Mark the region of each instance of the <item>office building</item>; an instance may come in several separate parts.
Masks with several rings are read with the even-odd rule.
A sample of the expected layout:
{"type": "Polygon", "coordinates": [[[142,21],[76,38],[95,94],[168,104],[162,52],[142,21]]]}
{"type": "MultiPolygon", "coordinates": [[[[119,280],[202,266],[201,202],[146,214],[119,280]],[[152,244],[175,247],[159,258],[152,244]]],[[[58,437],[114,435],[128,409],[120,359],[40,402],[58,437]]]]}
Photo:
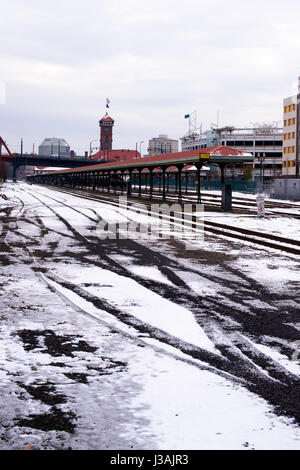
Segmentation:
{"type": "Polygon", "coordinates": [[[171,153],[175,153],[178,152],[178,140],[170,139],[167,134],[166,136],[165,134],[160,134],[157,138],[153,138],[149,140],[148,147],[148,152],[149,156],[163,154],[171,153]]]}

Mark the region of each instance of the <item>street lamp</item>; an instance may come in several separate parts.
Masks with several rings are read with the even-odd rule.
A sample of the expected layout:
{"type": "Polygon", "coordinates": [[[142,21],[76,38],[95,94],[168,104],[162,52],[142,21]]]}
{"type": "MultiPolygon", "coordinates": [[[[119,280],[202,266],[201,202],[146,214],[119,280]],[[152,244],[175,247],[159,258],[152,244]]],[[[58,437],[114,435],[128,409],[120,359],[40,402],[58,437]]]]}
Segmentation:
{"type": "Polygon", "coordinates": [[[258,153],[257,156],[259,158],[260,164],[260,182],[262,186],[264,175],[264,163],[266,155],[265,153],[258,153]]]}

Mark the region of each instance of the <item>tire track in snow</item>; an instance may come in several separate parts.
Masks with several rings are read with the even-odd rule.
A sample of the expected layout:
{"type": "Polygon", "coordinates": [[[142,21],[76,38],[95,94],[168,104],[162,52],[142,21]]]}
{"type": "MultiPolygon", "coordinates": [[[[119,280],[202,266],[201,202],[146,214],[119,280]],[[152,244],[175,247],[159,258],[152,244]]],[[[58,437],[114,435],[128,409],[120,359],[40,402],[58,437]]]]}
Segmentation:
{"type": "MultiPolygon", "coordinates": [[[[248,388],[266,398],[276,406],[278,404],[278,400],[274,402],[274,397],[276,397],[281,403],[280,407],[284,410],[287,404],[281,396],[286,395],[287,390],[285,389],[283,394],[281,389],[285,384],[279,384],[279,388],[274,389],[274,379],[268,378],[261,373],[255,364],[244,355],[238,348],[234,348],[232,344],[222,348],[219,347],[226,358],[226,363],[228,359],[231,364],[232,365],[236,360],[238,367],[233,367],[236,376],[245,376],[248,382],[248,388]],[[240,368],[245,370],[237,370],[240,368]],[[272,393],[268,392],[272,389],[272,393]]],[[[87,243],[90,247],[94,248],[95,244],[82,235],[67,221],[53,210],[50,208],[66,226],[70,229],[77,239],[87,243]]],[[[141,283],[140,277],[130,275],[128,276],[128,272],[123,266],[106,256],[106,260],[110,265],[110,270],[112,263],[118,272],[133,279],[138,278],[137,282],[141,283]]],[[[265,364],[271,364],[270,370],[274,375],[274,370],[278,369],[278,365],[265,355],[266,359],[265,364]]],[[[293,410],[293,416],[297,416],[299,420],[299,413],[297,410],[293,410]]],[[[298,385],[298,381],[295,376],[293,381],[294,385],[298,385]]],[[[46,203],[40,200],[40,202],[48,207],[46,203]]],[[[288,373],[287,381],[290,381],[290,377],[288,373]]],[[[156,284],[151,281],[151,285],[156,284]]],[[[257,350],[253,348],[256,354],[257,350]]],[[[161,287],[160,283],[156,283],[157,284],[161,287]]],[[[70,205],[69,209],[73,209],[70,205]]],[[[164,286],[165,290],[168,286],[164,286]]]]}

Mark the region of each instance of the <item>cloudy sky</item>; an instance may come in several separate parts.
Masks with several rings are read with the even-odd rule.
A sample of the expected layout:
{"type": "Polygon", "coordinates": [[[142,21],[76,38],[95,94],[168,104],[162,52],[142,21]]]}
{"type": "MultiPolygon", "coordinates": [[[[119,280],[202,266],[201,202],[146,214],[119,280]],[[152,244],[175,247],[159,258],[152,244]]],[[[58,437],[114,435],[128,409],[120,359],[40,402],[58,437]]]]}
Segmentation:
{"type": "MultiPolygon", "coordinates": [[[[31,151],[33,142],[37,145],[46,137],[64,137],[79,154],[88,149],[90,141],[99,138],[98,120],[105,114],[106,96],[111,100],[110,114],[115,119],[114,148],[135,148],[136,144],[162,133],[178,139],[188,131],[188,122],[183,115],[197,110],[198,127],[202,123],[204,130],[216,121],[219,109],[219,125],[245,126],[258,121],[280,121],[282,117],[282,98],[296,93],[297,78],[300,73],[300,2],[296,0],[254,0],[250,1],[230,0],[153,0],[146,2],[133,0],[0,0],[1,13],[0,26],[0,100],[5,84],[6,96],[5,104],[0,104],[0,134],[15,151],[19,150],[20,138],[24,138],[25,150],[31,151]]],[[[146,143],[141,146],[145,153],[147,147],[146,143]]]]}

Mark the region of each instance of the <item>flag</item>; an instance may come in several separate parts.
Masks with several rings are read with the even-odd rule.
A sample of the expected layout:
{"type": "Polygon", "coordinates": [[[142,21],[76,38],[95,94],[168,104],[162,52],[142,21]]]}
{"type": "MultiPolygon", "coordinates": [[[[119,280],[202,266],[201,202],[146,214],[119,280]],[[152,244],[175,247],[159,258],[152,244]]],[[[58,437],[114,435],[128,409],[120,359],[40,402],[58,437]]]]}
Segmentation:
{"type": "Polygon", "coordinates": [[[183,117],[186,119],[190,117],[190,114],[187,114],[183,117]]]}
{"type": "Polygon", "coordinates": [[[107,108],[111,107],[109,106],[110,104],[110,101],[107,97],[106,102],[106,108],[107,108]]]}

